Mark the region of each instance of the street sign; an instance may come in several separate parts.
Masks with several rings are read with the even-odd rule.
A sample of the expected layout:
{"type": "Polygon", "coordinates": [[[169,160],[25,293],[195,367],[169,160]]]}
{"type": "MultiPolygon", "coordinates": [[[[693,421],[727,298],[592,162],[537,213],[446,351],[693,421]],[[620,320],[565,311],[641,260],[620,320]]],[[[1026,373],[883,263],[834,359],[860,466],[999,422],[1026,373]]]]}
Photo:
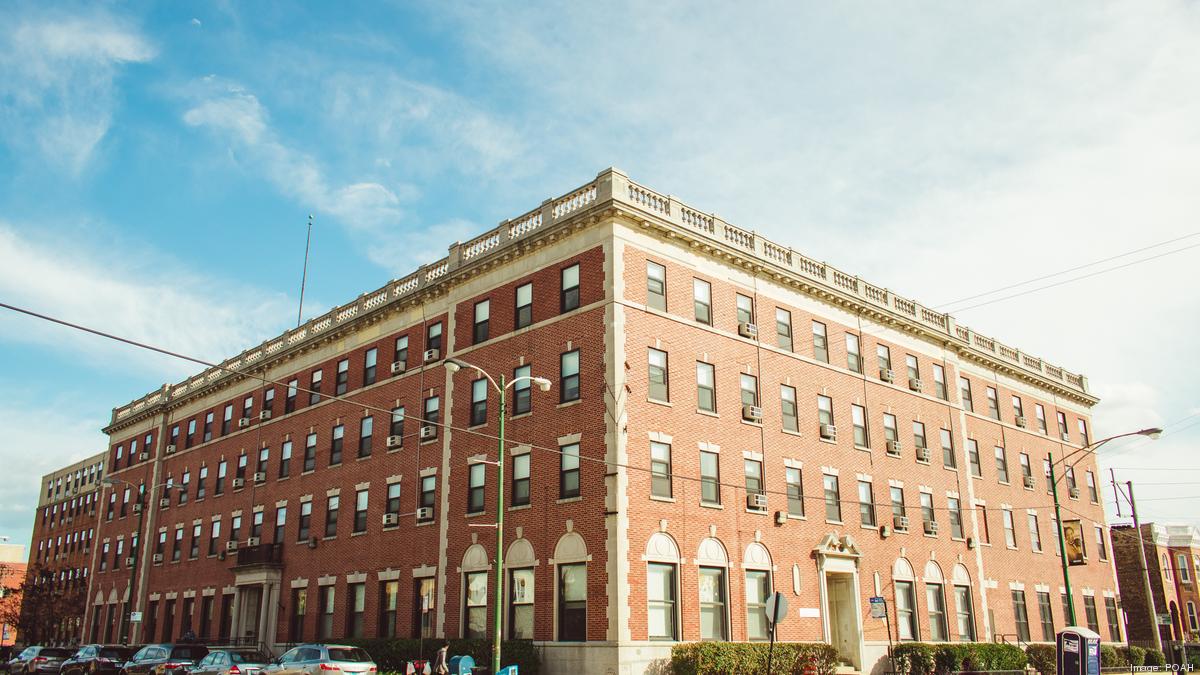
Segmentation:
{"type": "Polygon", "coordinates": [[[788,605],[786,598],[779,592],[775,592],[766,600],[765,609],[769,625],[774,626],[787,615],[788,605]]]}
{"type": "Polygon", "coordinates": [[[1168,613],[1158,613],[1157,616],[1157,623],[1161,625],[1171,625],[1171,615],[1168,613]]]}
{"type": "Polygon", "coordinates": [[[142,621],[142,612],[138,611],[130,612],[130,621],[133,623],[137,623],[142,621]]]}
{"type": "Polygon", "coordinates": [[[882,618],[886,618],[886,602],[884,598],[880,596],[874,596],[869,598],[870,608],[870,616],[877,619],[882,618]]]}

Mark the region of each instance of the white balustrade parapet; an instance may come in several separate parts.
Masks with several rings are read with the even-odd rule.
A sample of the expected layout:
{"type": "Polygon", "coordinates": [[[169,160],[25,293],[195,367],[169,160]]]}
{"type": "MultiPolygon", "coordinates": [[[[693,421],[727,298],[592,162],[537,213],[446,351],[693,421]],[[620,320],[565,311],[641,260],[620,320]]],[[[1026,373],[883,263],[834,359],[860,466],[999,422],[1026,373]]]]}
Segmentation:
{"type": "Polygon", "coordinates": [[[1026,371],[1034,372],[1088,396],[1086,379],[957,324],[952,317],[804,255],[787,246],[767,240],[752,230],[743,229],[628,179],[621,171],[610,168],[600,173],[596,179],[557,198],[545,200],[539,207],[507,221],[467,242],[450,245],[449,255],[310,321],[176,385],[170,385],[112,411],[112,425],[139,412],[201,390],[223,376],[240,377],[239,369],[290,349],[329,330],[404,299],[445,278],[463,266],[473,264],[592,208],[614,205],[634,209],[679,229],[680,233],[695,236],[768,268],[781,270],[808,281],[812,286],[852,297],[866,305],[916,323],[967,348],[1026,371]]]}

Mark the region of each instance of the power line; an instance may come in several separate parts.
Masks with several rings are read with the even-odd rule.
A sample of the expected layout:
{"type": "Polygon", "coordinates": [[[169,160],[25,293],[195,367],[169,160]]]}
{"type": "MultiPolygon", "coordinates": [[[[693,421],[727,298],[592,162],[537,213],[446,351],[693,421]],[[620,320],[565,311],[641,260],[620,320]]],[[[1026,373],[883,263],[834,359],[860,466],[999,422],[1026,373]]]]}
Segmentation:
{"type": "Polygon", "coordinates": [[[1144,247],[1124,252],[1116,255],[1052,273],[994,289],[989,291],[961,298],[938,305],[933,308],[940,310],[949,306],[972,300],[1051,278],[1090,267],[1141,252],[1200,235],[1200,231],[1167,240],[1144,247]]]}

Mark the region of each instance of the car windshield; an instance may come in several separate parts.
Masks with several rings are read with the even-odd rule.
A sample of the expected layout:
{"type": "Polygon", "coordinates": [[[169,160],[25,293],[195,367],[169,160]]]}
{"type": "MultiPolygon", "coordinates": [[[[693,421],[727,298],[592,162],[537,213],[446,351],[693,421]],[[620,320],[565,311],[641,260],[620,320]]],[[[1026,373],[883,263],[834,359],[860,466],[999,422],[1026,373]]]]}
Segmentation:
{"type": "Polygon", "coordinates": [[[131,648],[109,647],[104,647],[99,650],[99,655],[101,658],[126,660],[133,654],[135,650],[131,648]]]}
{"type": "Polygon", "coordinates": [[[267,663],[271,660],[263,653],[254,651],[232,651],[228,653],[230,658],[233,663],[267,663]]]}
{"type": "Polygon", "coordinates": [[[208,652],[207,648],[203,646],[186,645],[175,645],[171,651],[171,658],[176,659],[183,659],[198,660],[203,658],[208,652]]]}
{"type": "Polygon", "coordinates": [[[57,648],[44,648],[39,652],[39,656],[58,658],[67,658],[73,654],[72,650],[57,648]]]}
{"type": "Polygon", "coordinates": [[[329,657],[331,661],[358,662],[370,662],[371,658],[365,651],[359,648],[343,647],[329,647],[329,657]]]}

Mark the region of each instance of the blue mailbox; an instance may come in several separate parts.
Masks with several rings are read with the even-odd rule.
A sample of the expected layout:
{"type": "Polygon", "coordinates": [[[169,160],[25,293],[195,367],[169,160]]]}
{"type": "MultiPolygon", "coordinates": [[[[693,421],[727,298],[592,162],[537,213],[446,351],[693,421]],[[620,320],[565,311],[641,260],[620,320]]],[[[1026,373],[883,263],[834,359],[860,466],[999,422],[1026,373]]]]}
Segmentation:
{"type": "Polygon", "coordinates": [[[448,666],[450,675],[471,675],[475,665],[474,659],[469,655],[453,656],[449,660],[448,666]]]}
{"type": "Polygon", "coordinates": [[[512,665],[505,667],[501,668],[497,675],[518,675],[518,665],[512,665]]]}
{"type": "Polygon", "coordinates": [[[1059,675],[1100,675],[1100,635],[1092,630],[1082,627],[1072,626],[1060,631],[1057,636],[1057,663],[1059,675]]]}

